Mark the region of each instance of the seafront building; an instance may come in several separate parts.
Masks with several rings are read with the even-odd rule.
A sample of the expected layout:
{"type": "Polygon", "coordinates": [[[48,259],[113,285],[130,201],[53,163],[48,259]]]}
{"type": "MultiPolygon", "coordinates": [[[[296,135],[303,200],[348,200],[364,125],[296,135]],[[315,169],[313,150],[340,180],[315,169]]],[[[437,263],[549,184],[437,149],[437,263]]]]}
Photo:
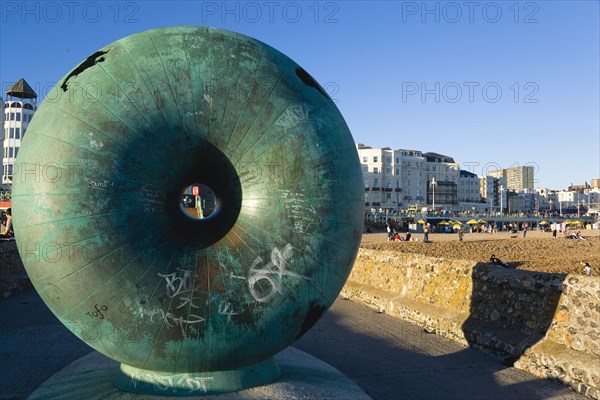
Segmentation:
{"type": "Polygon", "coordinates": [[[506,189],[514,191],[527,190],[525,189],[534,190],[534,166],[519,166],[506,169],[494,170],[488,172],[488,175],[497,178],[504,178],[506,181],[506,189]]]}
{"type": "Polygon", "coordinates": [[[458,163],[451,157],[437,153],[408,149],[374,148],[358,143],[357,149],[362,167],[365,193],[365,205],[366,209],[377,208],[388,208],[393,209],[410,208],[419,209],[423,207],[452,210],[460,210],[460,197],[464,196],[464,203],[469,203],[468,210],[476,206],[480,208],[482,203],[479,194],[478,179],[474,179],[467,171],[461,171],[458,163]]]}
{"type": "Polygon", "coordinates": [[[27,82],[23,79],[21,79],[6,91],[7,98],[4,104],[4,114],[2,131],[3,135],[2,141],[3,145],[2,168],[2,184],[11,184],[17,155],[21,145],[21,141],[34,114],[37,109],[36,99],[37,95],[27,82]]]}
{"type": "Polygon", "coordinates": [[[495,211],[506,211],[509,206],[507,199],[507,183],[505,177],[496,177],[488,175],[480,178],[480,189],[481,198],[484,199],[488,210],[495,211]]]}
{"type": "Polygon", "coordinates": [[[460,165],[451,157],[442,154],[409,149],[374,148],[363,144],[356,145],[362,167],[365,205],[365,210],[378,209],[405,209],[420,210],[424,208],[437,210],[518,213],[584,214],[588,212],[597,212],[600,201],[600,180],[593,178],[591,186],[587,184],[577,186],[571,185],[570,190],[553,190],[546,188],[534,189],[533,166],[515,167],[501,170],[491,171],[486,176],[480,177],[471,172],[460,169],[460,165]]]}

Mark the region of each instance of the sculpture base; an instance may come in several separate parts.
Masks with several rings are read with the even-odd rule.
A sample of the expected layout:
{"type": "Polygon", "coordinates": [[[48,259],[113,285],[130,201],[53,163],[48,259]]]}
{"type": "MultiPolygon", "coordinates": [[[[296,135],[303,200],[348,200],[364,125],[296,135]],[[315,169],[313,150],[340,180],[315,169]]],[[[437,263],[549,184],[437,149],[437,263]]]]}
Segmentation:
{"type": "Polygon", "coordinates": [[[256,364],[238,369],[226,371],[201,372],[191,373],[175,373],[146,370],[130,366],[125,364],[121,364],[119,373],[113,383],[117,389],[128,392],[143,394],[166,396],[196,396],[201,395],[234,392],[253,387],[264,385],[271,382],[280,376],[281,372],[273,357],[256,364]]]}
{"type": "MultiPolygon", "coordinates": [[[[353,382],[333,367],[293,347],[289,347],[274,357],[281,370],[281,377],[268,384],[247,389],[225,395],[228,400],[271,399],[317,399],[340,400],[370,400],[369,396],[353,382]]],[[[148,400],[149,395],[122,391],[114,387],[115,376],[124,375],[120,370],[120,364],[96,352],[92,352],[68,365],[51,377],[33,392],[27,399],[32,400],[148,400]]],[[[224,396],[217,394],[206,394],[202,400],[223,400],[224,396]]],[[[174,398],[164,389],[160,394],[152,399],[165,399],[174,398]]],[[[164,384],[159,387],[165,388],[164,384]]]]}

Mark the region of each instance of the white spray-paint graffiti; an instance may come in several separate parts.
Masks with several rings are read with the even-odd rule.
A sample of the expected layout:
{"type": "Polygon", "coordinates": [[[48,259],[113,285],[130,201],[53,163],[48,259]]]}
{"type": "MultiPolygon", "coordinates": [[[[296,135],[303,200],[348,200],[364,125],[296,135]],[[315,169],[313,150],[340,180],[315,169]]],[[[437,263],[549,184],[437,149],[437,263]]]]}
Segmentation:
{"type": "Polygon", "coordinates": [[[160,375],[155,373],[148,372],[140,373],[135,372],[131,376],[132,387],[136,388],[140,382],[153,385],[157,389],[161,391],[167,391],[171,390],[175,393],[179,389],[188,389],[190,394],[196,392],[205,394],[208,390],[207,383],[212,381],[214,377],[194,377],[187,374],[160,375]]]}
{"type": "Polygon", "coordinates": [[[194,308],[198,308],[198,306],[194,305],[192,300],[198,297],[187,297],[187,294],[192,292],[192,285],[197,275],[188,269],[180,268],[177,271],[170,274],[164,274],[158,273],[157,276],[165,279],[167,295],[172,299],[179,296],[185,295],[185,298],[178,298],[181,302],[176,308],[178,309],[183,307],[188,304],[194,308]]]}
{"type": "Polygon", "coordinates": [[[293,104],[285,110],[275,123],[284,132],[291,130],[302,121],[310,121],[315,123],[318,129],[322,129],[323,126],[329,126],[329,124],[320,117],[313,115],[311,116],[312,107],[307,104],[293,104]]]}
{"type": "Polygon", "coordinates": [[[195,273],[188,267],[181,267],[175,272],[168,274],[157,273],[157,276],[164,279],[167,295],[175,305],[174,310],[178,310],[187,306],[188,310],[188,314],[186,318],[156,307],[148,307],[149,298],[145,295],[136,299],[135,306],[129,309],[138,313],[142,318],[148,317],[152,323],[159,322],[170,328],[178,327],[183,337],[187,337],[187,330],[188,326],[205,322],[204,318],[194,313],[194,309],[200,309],[197,300],[201,297],[193,296],[192,286],[195,280],[195,273]]]}
{"type": "Polygon", "coordinates": [[[228,323],[229,321],[230,323],[232,315],[237,315],[239,314],[233,311],[231,303],[223,300],[219,303],[218,308],[218,313],[221,315],[227,316],[228,323]]]}
{"type": "Polygon", "coordinates": [[[292,230],[297,233],[305,233],[314,225],[319,224],[321,220],[315,207],[306,205],[305,195],[302,191],[280,190],[280,192],[283,202],[286,217],[293,221],[293,226],[292,230]]]}
{"type": "Polygon", "coordinates": [[[174,327],[178,327],[183,337],[186,338],[187,334],[186,332],[189,325],[197,324],[205,321],[205,319],[195,314],[191,314],[186,318],[176,315],[170,312],[166,312],[161,308],[151,308],[147,306],[148,300],[148,296],[143,296],[136,300],[135,307],[130,307],[130,310],[138,313],[141,318],[148,317],[151,323],[155,323],[159,322],[170,328],[174,327]]]}
{"type": "Polygon", "coordinates": [[[275,246],[271,253],[271,261],[265,265],[261,257],[257,257],[251,265],[248,277],[242,277],[230,274],[231,278],[247,280],[248,287],[251,294],[255,300],[261,303],[269,302],[278,294],[282,293],[284,276],[306,280],[311,280],[311,279],[291,271],[287,270],[287,262],[292,256],[292,245],[288,243],[282,251],[275,246]],[[267,289],[261,289],[261,281],[267,285],[267,289]]]}
{"type": "Polygon", "coordinates": [[[104,143],[98,140],[94,139],[93,134],[92,132],[89,132],[87,136],[87,137],[89,140],[90,147],[91,147],[98,150],[102,149],[104,147],[104,143]]]}
{"type": "Polygon", "coordinates": [[[96,189],[106,190],[111,187],[114,187],[114,182],[108,181],[109,180],[105,180],[99,181],[101,180],[95,180],[88,178],[84,178],[86,182],[87,182],[89,187],[96,189]]]}

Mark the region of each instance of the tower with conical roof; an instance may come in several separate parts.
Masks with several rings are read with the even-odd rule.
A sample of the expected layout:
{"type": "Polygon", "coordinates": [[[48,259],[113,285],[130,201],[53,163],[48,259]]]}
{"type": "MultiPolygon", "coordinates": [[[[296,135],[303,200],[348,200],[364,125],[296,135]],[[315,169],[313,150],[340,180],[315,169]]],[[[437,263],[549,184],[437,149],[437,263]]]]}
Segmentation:
{"type": "Polygon", "coordinates": [[[37,95],[31,87],[24,79],[21,79],[7,90],[7,99],[4,103],[3,150],[2,184],[11,184],[16,159],[21,143],[21,141],[34,114],[37,109],[37,95]]]}

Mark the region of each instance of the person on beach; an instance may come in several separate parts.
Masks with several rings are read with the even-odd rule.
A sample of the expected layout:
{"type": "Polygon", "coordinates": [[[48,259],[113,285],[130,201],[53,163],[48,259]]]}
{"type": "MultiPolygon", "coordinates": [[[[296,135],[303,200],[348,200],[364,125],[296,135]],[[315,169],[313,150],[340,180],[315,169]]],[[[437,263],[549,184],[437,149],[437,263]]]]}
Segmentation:
{"type": "Polygon", "coordinates": [[[8,208],[5,212],[6,216],[5,227],[4,225],[2,233],[0,233],[0,237],[5,238],[11,237],[15,235],[14,234],[12,224],[12,215],[11,208],[8,208]]]}
{"type": "Polygon", "coordinates": [[[424,229],[424,236],[423,240],[424,242],[428,242],[429,233],[430,229],[430,224],[428,223],[424,226],[423,231],[424,229]]]}
{"type": "Polygon", "coordinates": [[[591,267],[589,263],[587,262],[581,261],[581,263],[583,266],[584,267],[582,273],[587,276],[591,276],[591,267]]]}
{"type": "Polygon", "coordinates": [[[493,254],[492,255],[490,258],[490,263],[506,268],[509,268],[509,265],[503,262],[493,254]]]}
{"type": "Polygon", "coordinates": [[[458,230],[458,235],[459,241],[463,241],[464,233],[465,232],[461,229],[458,230]]]}

